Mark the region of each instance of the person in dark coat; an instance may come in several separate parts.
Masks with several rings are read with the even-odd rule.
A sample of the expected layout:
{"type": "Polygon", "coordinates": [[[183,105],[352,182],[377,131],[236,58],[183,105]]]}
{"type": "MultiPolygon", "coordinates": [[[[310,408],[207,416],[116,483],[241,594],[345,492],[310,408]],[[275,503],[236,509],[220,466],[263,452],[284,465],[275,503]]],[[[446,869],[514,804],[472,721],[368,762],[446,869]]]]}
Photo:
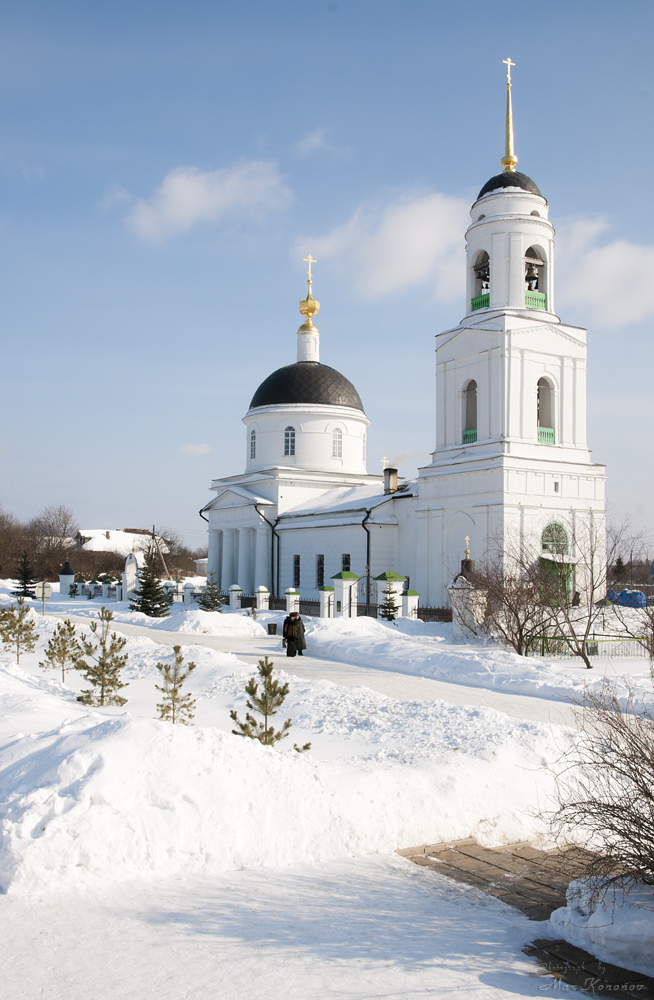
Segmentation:
{"type": "Polygon", "coordinates": [[[283,636],[286,646],[286,655],[291,658],[297,654],[303,656],[303,650],[306,649],[305,630],[304,624],[297,612],[292,612],[285,620],[283,626],[283,636]]]}

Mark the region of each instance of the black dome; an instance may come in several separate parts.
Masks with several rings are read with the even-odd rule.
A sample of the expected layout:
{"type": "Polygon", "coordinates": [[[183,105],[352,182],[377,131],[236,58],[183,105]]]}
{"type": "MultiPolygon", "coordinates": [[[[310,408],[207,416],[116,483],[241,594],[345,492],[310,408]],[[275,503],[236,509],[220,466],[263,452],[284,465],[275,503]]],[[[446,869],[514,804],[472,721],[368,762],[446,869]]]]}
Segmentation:
{"type": "Polygon", "coordinates": [[[477,200],[487,194],[500,189],[512,187],[517,187],[536,195],[542,196],[541,192],[531,178],[517,171],[505,171],[493,177],[483,186],[479,193],[477,200]]]}
{"type": "Polygon", "coordinates": [[[343,406],[363,411],[363,406],[358,393],[350,381],[333,368],[317,362],[298,362],[279,369],[266,378],[257,389],[250,403],[250,409],[269,405],[284,404],[315,404],[343,406]]]}

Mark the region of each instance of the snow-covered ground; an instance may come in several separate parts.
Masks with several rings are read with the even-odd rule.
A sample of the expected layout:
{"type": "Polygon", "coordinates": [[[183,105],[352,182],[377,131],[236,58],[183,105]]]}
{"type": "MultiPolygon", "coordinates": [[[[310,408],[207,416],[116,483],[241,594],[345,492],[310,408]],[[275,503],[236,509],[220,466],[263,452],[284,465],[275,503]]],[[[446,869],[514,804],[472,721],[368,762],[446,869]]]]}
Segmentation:
{"type": "MultiPolygon", "coordinates": [[[[211,614],[182,608],[164,621],[136,615],[125,605],[108,605],[122,624],[146,626],[152,634],[127,637],[126,707],[88,710],[75,699],[84,682],[73,672],[66,682],[37,666],[57,619],[35,615],[40,632],[38,648],[15,665],[11,653],[0,654],[0,816],[2,829],[0,918],[5,946],[19,951],[0,985],[0,997],[59,997],[243,997],[265,990],[270,997],[428,997],[455,990],[463,996],[540,994],[534,966],[519,949],[543,929],[496,901],[394,857],[395,848],[472,836],[489,845],[547,837],[539,812],[551,803],[555,762],[574,734],[570,729],[514,717],[475,704],[475,688],[495,687],[510,701],[514,690],[542,699],[580,688],[585,673],[571,661],[529,662],[496,648],[455,644],[446,626],[402,623],[308,621],[309,649],[333,659],[418,675],[448,677],[468,686],[470,705],[385,696],[364,686],[344,687],[325,678],[296,678],[294,662],[273,657],[291,690],[280,717],[294,720],[290,740],[273,749],[231,735],[230,707],[245,712],[244,686],[253,666],[220,649],[194,644],[195,638],[259,648],[266,623],[282,615],[211,614]],[[162,628],[184,638],[183,654],[198,665],[189,683],[198,700],[194,727],[175,727],[156,719],[158,662],[171,658],[171,650],[154,641],[162,628]],[[313,743],[310,754],[297,755],[292,741],[313,743]],[[124,953],[124,962],[108,961],[112,954],[124,953]]],[[[96,618],[101,602],[53,599],[47,610],[96,618]]],[[[643,661],[637,661],[631,677],[640,684],[643,661]]]]}
{"type": "Polygon", "coordinates": [[[654,886],[633,886],[625,891],[619,888],[611,889],[598,899],[594,897],[592,881],[575,881],[570,884],[567,893],[567,906],[554,911],[549,921],[552,937],[561,937],[597,956],[603,961],[654,977],[654,886]]]}

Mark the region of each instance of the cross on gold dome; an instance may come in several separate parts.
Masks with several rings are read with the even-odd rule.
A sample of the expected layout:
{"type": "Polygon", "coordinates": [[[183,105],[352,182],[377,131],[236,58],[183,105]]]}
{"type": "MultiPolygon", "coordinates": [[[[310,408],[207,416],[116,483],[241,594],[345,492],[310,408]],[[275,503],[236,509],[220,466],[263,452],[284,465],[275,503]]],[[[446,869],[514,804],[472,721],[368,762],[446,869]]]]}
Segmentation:
{"type": "Polygon", "coordinates": [[[310,253],[307,258],[303,258],[303,261],[308,262],[309,266],[307,274],[308,274],[309,283],[313,282],[312,281],[312,274],[311,267],[312,263],[316,263],[318,261],[313,258],[310,253]]]}
{"type": "Polygon", "coordinates": [[[317,314],[320,308],[320,303],[312,297],[312,263],[317,263],[310,253],[307,258],[302,259],[309,264],[308,272],[307,293],[306,298],[300,301],[299,306],[300,313],[304,316],[306,321],[300,328],[299,333],[307,333],[315,331],[315,327],[312,321],[313,316],[317,314]]]}
{"type": "Polygon", "coordinates": [[[511,83],[511,67],[514,67],[516,64],[511,61],[510,57],[502,62],[507,65],[507,79],[509,86],[511,83]]]}

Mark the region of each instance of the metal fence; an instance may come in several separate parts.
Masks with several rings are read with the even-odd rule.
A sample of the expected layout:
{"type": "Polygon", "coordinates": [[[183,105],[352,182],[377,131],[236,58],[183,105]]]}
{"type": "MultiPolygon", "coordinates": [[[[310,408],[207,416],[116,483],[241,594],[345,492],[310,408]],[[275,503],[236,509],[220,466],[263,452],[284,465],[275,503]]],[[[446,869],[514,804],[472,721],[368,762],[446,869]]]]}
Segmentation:
{"type": "MultiPolygon", "coordinates": [[[[620,637],[603,636],[593,638],[586,641],[585,646],[586,655],[591,659],[634,658],[649,658],[645,640],[620,637]]],[[[565,637],[555,636],[540,639],[535,648],[529,651],[528,656],[536,656],[562,658],[577,658],[565,637]]]]}

